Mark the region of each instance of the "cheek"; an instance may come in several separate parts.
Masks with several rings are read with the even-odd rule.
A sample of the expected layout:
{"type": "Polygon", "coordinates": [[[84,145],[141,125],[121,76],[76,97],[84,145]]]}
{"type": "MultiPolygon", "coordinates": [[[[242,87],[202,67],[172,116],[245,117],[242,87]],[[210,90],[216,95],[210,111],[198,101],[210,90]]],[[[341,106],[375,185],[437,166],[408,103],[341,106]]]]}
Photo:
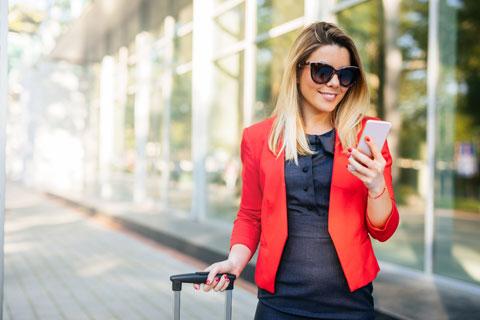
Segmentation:
{"type": "Polygon", "coordinates": [[[340,87],[340,99],[344,99],[343,98],[347,92],[348,92],[349,88],[340,87]]]}
{"type": "Polygon", "coordinates": [[[310,96],[315,93],[316,93],[316,84],[312,81],[309,73],[305,72],[304,71],[301,75],[300,80],[300,89],[302,96],[310,96]]]}

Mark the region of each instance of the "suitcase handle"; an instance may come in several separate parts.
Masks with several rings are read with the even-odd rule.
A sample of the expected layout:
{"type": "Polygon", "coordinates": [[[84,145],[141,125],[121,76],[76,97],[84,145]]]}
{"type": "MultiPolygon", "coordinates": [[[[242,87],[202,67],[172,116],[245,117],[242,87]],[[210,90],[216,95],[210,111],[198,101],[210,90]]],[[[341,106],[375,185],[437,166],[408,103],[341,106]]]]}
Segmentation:
{"type": "MultiPolygon", "coordinates": [[[[200,284],[204,283],[207,279],[209,272],[194,272],[196,273],[181,274],[169,276],[172,283],[172,291],[182,291],[182,283],[189,283],[200,284]]],[[[234,283],[236,276],[229,273],[225,273],[230,281],[229,285],[225,290],[234,290],[234,283]]],[[[220,276],[224,275],[223,273],[219,273],[220,276]]]]}

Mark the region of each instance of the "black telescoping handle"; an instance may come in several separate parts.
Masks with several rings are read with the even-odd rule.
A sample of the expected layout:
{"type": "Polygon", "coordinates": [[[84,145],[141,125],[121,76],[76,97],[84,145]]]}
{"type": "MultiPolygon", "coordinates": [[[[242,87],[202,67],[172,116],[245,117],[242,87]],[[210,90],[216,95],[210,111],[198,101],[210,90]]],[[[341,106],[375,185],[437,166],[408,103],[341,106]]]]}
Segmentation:
{"type": "MultiPolygon", "coordinates": [[[[189,283],[200,284],[204,283],[207,279],[209,272],[194,272],[196,273],[181,274],[169,276],[172,283],[172,291],[182,291],[182,283],[189,283]]],[[[235,275],[229,273],[225,273],[230,281],[229,285],[225,290],[233,290],[236,277],[235,275]]],[[[224,276],[220,272],[217,276],[224,276]]]]}

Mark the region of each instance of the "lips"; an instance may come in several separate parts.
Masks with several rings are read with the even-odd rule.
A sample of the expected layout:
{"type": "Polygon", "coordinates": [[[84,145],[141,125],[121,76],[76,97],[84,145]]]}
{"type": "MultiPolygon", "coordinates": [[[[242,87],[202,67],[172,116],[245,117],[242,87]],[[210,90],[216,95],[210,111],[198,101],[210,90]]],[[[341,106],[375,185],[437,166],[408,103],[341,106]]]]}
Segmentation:
{"type": "Polygon", "coordinates": [[[330,102],[335,100],[335,99],[338,94],[334,93],[318,91],[322,96],[325,100],[330,102]]]}

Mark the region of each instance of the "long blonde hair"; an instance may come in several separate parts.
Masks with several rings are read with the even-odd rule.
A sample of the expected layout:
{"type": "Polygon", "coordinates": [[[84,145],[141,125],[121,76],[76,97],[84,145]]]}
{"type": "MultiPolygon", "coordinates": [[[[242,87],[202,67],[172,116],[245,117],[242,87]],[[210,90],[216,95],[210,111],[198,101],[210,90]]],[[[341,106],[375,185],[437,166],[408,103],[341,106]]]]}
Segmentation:
{"type": "Polygon", "coordinates": [[[280,86],[275,108],[272,114],[275,118],[268,140],[269,149],[277,156],[285,149],[285,160],[294,160],[298,166],[298,155],[310,155],[315,153],[309,147],[305,135],[304,124],[301,111],[302,98],[297,83],[301,71],[299,67],[317,48],[326,45],[335,45],[345,48],[349,51],[351,65],[359,67],[360,73],[358,78],[354,85],[350,87],[343,98],[332,112],[332,125],[336,128],[339,139],[344,149],[355,145],[356,137],[361,125],[361,120],[368,110],[369,106],[369,94],[363,67],[356,47],[352,39],[334,24],[323,22],[317,22],[306,27],[295,40],[290,50],[280,86]],[[277,147],[281,148],[277,154],[277,147]],[[282,139],[283,143],[278,145],[282,139]]]}

